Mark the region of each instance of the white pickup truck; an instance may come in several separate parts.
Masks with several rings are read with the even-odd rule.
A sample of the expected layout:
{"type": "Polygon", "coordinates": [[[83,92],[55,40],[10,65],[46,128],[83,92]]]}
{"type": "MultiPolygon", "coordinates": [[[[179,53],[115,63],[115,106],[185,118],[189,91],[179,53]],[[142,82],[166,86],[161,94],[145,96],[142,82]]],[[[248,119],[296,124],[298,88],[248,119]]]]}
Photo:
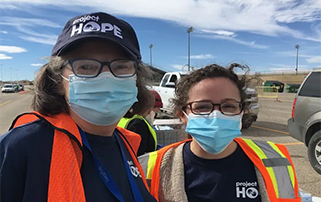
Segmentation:
{"type": "MultiPolygon", "coordinates": [[[[160,116],[167,117],[173,117],[172,109],[171,108],[170,99],[174,97],[175,85],[178,80],[183,77],[189,74],[187,73],[189,72],[167,72],[163,77],[159,85],[160,86],[152,86],[152,89],[158,92],[160,95],[162,99],[163,104],[163,108],[161,108],[161,112],[163,112],[160,116]]],[[[248,88],[245,91],[247,96],[245,101],[247,110],[244,111],[244,113],[242,121],[243,128],[249,128],[252,124],[254,122],[257,120],[259,109],[258,101],[258,97],[256,92],[254,89],[248,88]]],[[[157,116],[160,118],[163,118],[161,117],[157,116]]]]}

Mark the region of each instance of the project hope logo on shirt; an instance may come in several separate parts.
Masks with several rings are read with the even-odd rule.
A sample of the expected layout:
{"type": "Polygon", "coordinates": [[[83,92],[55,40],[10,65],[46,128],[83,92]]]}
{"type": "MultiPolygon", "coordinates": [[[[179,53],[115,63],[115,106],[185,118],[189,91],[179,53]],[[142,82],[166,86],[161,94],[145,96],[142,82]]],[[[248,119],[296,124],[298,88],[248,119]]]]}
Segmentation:
{"type": "Polygon", "coordinates": [[[138,169],[134,164],[132,161],[127,161],[128,164],[130,168],[131,172],[134,177],[138,177],[138,175],[141,179],[142,177],[138,169]]]}
{"type": "Polygon", "coordinates": [[[72,28],[70,37],[74,36],[75,34],[79,34],[83,32],[113,32],[114,36],[119,37],[117,38],[123,39],[122,32],[122,30],[117,26],[110,23],[103,23],[99,24],[99,16],[95,16],[85,15],[73,21],[73,26],[72,28]]]}
{"type": "Polygon", "coordinates": [[[245,181],[247,182],[236,182],[236,197],[239,198],[248,198],[253,199],[257,198],[259,194],[258,189],[258,183],[256,182],[251,182],[245,181]]]}

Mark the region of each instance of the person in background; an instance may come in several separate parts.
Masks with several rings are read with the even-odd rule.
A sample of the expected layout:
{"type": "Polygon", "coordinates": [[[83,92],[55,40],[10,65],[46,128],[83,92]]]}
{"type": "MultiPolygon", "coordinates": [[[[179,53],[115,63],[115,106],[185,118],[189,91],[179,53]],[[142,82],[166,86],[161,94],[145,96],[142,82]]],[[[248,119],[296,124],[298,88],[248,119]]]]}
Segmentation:
{"type": "Polygon", "coordinates": [[[10,131],[0,137],[0,184],[1,202],[20,202],[24,201],[41,202],[47,201],[58,202],[134,202],[154,202],[155,200],[149,193],[143,172],[136,158],[136,153],[139,146],[140,136],[127,130],[116,127],[119,121],[135,102],[144,100],[149,92],[143,79],[147,70],[142,64],[139,44],[134,29],[126,22],[106,13],[98,12],[74,17],[67,22],[56,42],[49,62],[40,69],[35,78],[35,93],[32,105],[34,112],[20,115],[14,121],[10,131]]]}
{"type": "MultiPolygon", "coordinates": [[[[158,92],[154,90],[150,90],[154,95],[155,99],[155,103],[153,108],[149,115],[146,118],[151,125],[152,127],[155,131],[159,130],[159,127],[155,125],[154,126],[154,121],[158,114],[160,109],[161,108],[163,107],[163,103],[161,97],[158,92]]],[[[165,146],[163,145],[158,142],[156,150],[162,149],[161,148],[165,146]]]]}
{"type": "MultiPolygon", "coordinates": [[[[155,102],[154,106],[149,114],[150,115],[147,115],[146,119],[148,120],[151,125],[153,125],[154,120],[157,116],[157,114],[159,111],[161,107],[162,109],[163,105],[161,97],[158,92],[154,90],[150,90],[153,94],[155,98],[155,102]]],[[[153,128],[155,129],[154,125],[153,128]]]]}
{"type": "Polygon", "coordinates": [[[280,201],[297,202],[301,201],[299,194],[297,181],[292,161],[285,146],[264,141],[241,138],[241,120],[244,107],[246,76],[239,78],[234,72],[234,68],[239,67],[246,70],[246,66],[233,63],[228,69],[214,64],[205,67],[194,71],[179,81],[175,90],[175,98],[173,99],[174,111],[186,126],[186,132],[193,138],[169,145],[157,151],[140,156],[139,159],[150,185],[151,194],[160,202],[188,202],[200,201],[204,202],[223,201],[234,202],[238,201],[247,202],[275,202],[280,201]]]}
{"type": "Polygon", "coordinates": [[[155,113],[162,103],[160,103],[159,98],[156,99],[154,91],[150,90],[149,93],[149,99],[145,99],[141,101],[135,103],[132,107],[120,121],[117,126],[127,129],[140,135],[142,139],[139,147],[137,155],[139,156],[149,152],[156,151],[158,147],[157,142],[157,138],[156,133],[150,122],[154,119],[155,113]],[[132,112],[134,111],[138,112],[135,114],[132,112]]]}

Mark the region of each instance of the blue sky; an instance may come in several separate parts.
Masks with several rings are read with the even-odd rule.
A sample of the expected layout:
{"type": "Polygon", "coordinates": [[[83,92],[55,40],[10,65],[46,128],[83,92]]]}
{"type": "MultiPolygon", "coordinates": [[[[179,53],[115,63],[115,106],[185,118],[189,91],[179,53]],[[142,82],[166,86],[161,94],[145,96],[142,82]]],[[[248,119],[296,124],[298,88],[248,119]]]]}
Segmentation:
{"type": "Polygon", "coordinates": [[[294,71],[296,63],[296,52],[295,45],[299,43],[299,70],[310,70],[321,65],[321,0],[279,0],[275,1],[267,0],[140,0],[121,0],[113,1],[89,0],[1,0],[0,9],[0,64],[2,72],[1,78],[5,81],[26,79],[33,80],[35,73],[46,61],[45,56],[49,56],[52,48],[65,23],[72,17],[92,12],[101,11],[112,14],[129,22],[136,30],[139,40],[144,63],[150,63],[150,52],[149,45],[153,43],[152,54],[153,65],[166,71],[179,71],[187,69],[188,39],[187,31],[188,27],[193,26],[194,30],[191,34],[191,66],[199,68],[211,63],[226,65],[232,62],[236,62],[248,65],[252,72],[294,71]]]}

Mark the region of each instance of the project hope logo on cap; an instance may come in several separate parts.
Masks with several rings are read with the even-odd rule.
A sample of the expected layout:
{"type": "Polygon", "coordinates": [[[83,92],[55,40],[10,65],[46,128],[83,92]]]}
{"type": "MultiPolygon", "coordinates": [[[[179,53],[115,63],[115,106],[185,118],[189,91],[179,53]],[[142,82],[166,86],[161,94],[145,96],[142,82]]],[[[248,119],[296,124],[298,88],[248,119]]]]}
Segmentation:
{"type": "Polygon", "coordinates": [[[52,51],[52,56],[58,56],[62,55],[65,51],[73,45],[81,40],[88,38],[99,38],[109,40],[114,42],[118,44],[122,47],[136,59],[140,60],[141,58],[139,45],[136,34],[133,28],[126,22],[106,13],[99,12],[97,13],[92,13],[79,16],[73,18],[68,21],[65,26],[58,38],[56,43],[52,51]]]}

